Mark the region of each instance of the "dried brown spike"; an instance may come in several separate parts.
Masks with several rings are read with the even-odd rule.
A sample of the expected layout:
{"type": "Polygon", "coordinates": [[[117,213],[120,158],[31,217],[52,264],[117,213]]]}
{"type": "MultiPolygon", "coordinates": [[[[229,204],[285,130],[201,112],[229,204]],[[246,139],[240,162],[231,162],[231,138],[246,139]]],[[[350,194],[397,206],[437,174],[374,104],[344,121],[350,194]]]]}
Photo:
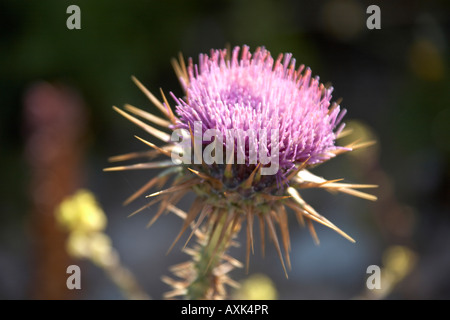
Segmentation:
{"type": "Polygon", "coordinates": [[[188,76],[188,74],[184,59],[183,54],[180,52],[179,51],[178,57],[181,69],[181,70],[183,74],[187,80],[189,79],[188,76]]]}
{"type": "Polygon", "coordinates": [[[377,188],[378,186],[379,185],[369,184],[361,184],[341,183],[335,183],[335,181],[338,181],[342,179],[338,179],[336,180],[329,180],[321,184],[320,187],[323,187],[328,189],[337,188],[335,189],[344,188],[358,189],[371,188],[377,188]]]}
{"type": "Polygon", "coordinates": [[[312,222],[311,219],[307,219],[308,227],[312,237],[313,237],[315,244],[318,245],[320,244],[320,241],[318,237],[312,222]]]}
{"type": "Polygon", "coordinates": [[[145,197],[152,197],[167,193],[188,189],[192,186],[199,183],[199,179],[192,179],[185,182],[171,187],[167,189],[156,192],[145,197]]]}
{"type": "Polygon", "coordinates": [[[241,262],[234,258],[226,254],[223,254],[223,259],[227,261],[234,267],[238,268],[242,268],[243,266],[241,262]]]}
{"type": "MultiPolygon", "coordinates": [[[[209,268],[212,262],[216,256],[217,251],[221,245],[225,244],[224,240],[231,223],[234,219],[235,218],[235,214],[234,210],[230,210],[230,212],[226,213],[226,219],[220,231],[219,236],[214,245],[213,252],[206,268],[205,273],[209,268]]],[[[210,237],[214,237],[214,233],[211,233],[210,237]]]]}
{"type": "Polygon", "coordinates": [[[153,225],[156,221],[163,213],[167,208],[167,207],[169,204],[168,200],[170,197],[170,195],[165,195],[161,197],[162,199],[162,201],[158,210],[154,217],[150,220],[146,227],[148,228],[153,225]]]}
{"type": "Polygon", "coordinates": [[[200,210],[204,203],[202,199],[200,198],[196,198],[189,211],[184,221],[182,228],[167,252],[168,253],[169,253],[185,231],[192,221],[193,221],[200,211],[200,210]]]}
{"type": "Polygon", "coordinates": [[[171,197],[168,200],[168,201],[170,204],[170,205],[174,206],[183,198],[185,194],[189,192],[189,189],[184,189],[186,190],[177,191],[179,192],[172,193],[171,197]]]}
{"type": "Polygon", "coordinates": [[[152,187],[159,182],[166,181],[170,177],[166,176],[162,176],[164,177],[157,176],[148,181],[148,182],[124,201],[124,205],[126,205],[130,203],[138,197],[140,196],[152,187]]]}
{"type": "Polygon", "coordinates": [[[187,216],[187,213],[183,210],[171,204],[168,204],[166,209],[174,213],[179,217],[184,220],[187,216]]]}
{"type": "Polygon", "coordinates": [[[222,189],[222,183],[221,181],[206,174],[200,172],[196,170],[190,168],[186,168],[190,171],[199,177],[205,180],[210,181],[214,188],[218,190],[222,189]]]}
{"type": "MultiPolygon", "coordinates": [[[[224,211],[216,209],[213,213],[213,214],[210,215],[207,225],[212,227],[211,228],[210,231],[208,231],[210,235],[214,234],[215,231],[218,225],[218,223],[225,213],[224,211]]],[[[208,239],[206,246],[209,246],[213,237],[209,236],[208,239]]]]}
{"type": "MultiPolygon", "coordinates": [[[[326,191],[337,191],[345,193],[362,198],[373,201],[377,200],[376,196],[352,189],[359,188],[375,188],[379,186],[371,184],[360,184],[340,183],[337,182],[343,179],[327,180],[321,177],[315,175],[306,170],[304,170],[295,177],[295,181],[298,183],[297,187],[302,188],[323,188],[328,190],[326,191]]],[[[293,190],[288,188],[288,192],[292,193],[294,189],[293,190]]],[[[301,199],[302,203],[305,202],[301,199]]]]}
{"type": "Polygon", "coordinates": [[[178,61],[174,58],[172,58],[171,61],[172,66],[178,79],[183,78],[184,80],[184,76],[178,61]]]}
{"type": "Polygon", "coordinates": [[[163,98],[164,103],[167,108],[168,116],[170,120],[173,124],[176,124],[177,120],[177,119],[174,114],[172,110],[162,89],[161,87],[160,90],[160,91],[163,98]]]}
{"type": "Polygon", "coordinates": [[[306,160],[301,163],[299,167],[291,171],[289,175],[283,180],[283,183],[289,182],[292,178],[296,176],[301,170],[305,169],[306,166],[308,162],[311,157],[310,155],[306,160]]]}
{"type": "Polygon", "coordinates": [[[352,242],[355,242],[355,240],[340,229],[328,220],[314,211],[311,211],[312,208],[308,206],[309,211],[304,208],[300,207],[297,203],[292,202],[287,205],[297,207],[297,209],[305,215],[305,217],[309,218],[313,220],[330,228],[352,242]]]}
{"type": "Polygon", "coordinates": [[[180,52],[178,56],[178,61],[174,58],[170,59],[175,72],[179,80],[182,78],[186,85],[190,84],[189,83],[189,78],[184,59],[182,53],[180,52]]]}
{"type": "Polygon", "coordinates": [[[140,163],[131,165],[121,166],[111,167],[105,168],[102,170],[106,172],[111,171],[117,171],[136,170],[155,169],[160,168],[164,168],[178,166],[172,161],[167,160],[163,161],[153,162],[144,163],[140,163]]]}
{"type": "Polygon", "coordinates": [[[141,109],[135,107],[129,104],[125,104],[124,107],[126,110],[151,122],[158,125],[163,127],[168,128],[170,124],[170,122],[166,120],[156,116],[141,109]]]}
{"type": "Polygon", "coordinates": [[[305,223],[303,215],[304,215],[303,210],[301,210],[296,206],[290,204],[292,203],[289,202],[284,203],[295,212],[296,216],[297,219],[299,224],[303,227],[305,226],[305,223]]]}
{"type": "Polygon", "coordinates": [[[256,173],[260,170],[261,164],[262,163],[258,163],[258,164],[247,179],[241,184],[242,188],[246,189],[251,187],[252,184],[256,173]]]}
{"type": "Polygon", "coordinates": [[[169,114],[168,112],[162,103],[145,87],[136,77],[133,76],[131,77],[133,81],[139,88],[147,97],[163,114],[169,118],[169,114]]]}
{"type": "Polygon", "coordinates": [[[143,129],[152,135],[156,137],[164,142],[170,142],[170,135],[151,126],[134,117],[120,109],[114,106],[113,105],[113,109],[127,119],[143,129]]]}
{"type": "Polygon", "coordinates": [[[230,246],[232,243],[231,239],[240,229],[242,221],[241,216],[241,215],[237,213],[236,212],[233,216],[233,219],[231,224],[230,231],[226,236],[225,241],[225,243],[230,243],[230,246]]]}
{"type": "Polygon", "coordinates": [[[345,193],[362,198],[368,200],[372,201],[376,201],[377,199],[377,197],[373,195],[363,192],[360,191],[347,188],[339,188],[338,191],[345,193]]]}
{"type": "Polygon", "coordinates": [[[260,232],[261,244],[261,248],[263,259],[265,255],[265,233],[264,220],[261,213],[258,216],[259,220],[260,232]]]}
{"type": "Polygon", "coordinates": [[[208,205],[206,205],[202,210],[198,219],[192,228],[192,231],[185,243],[183,247],[184,250],[193,235],[197,231],[204,219],[212,210],[210,206],[208,205]]]}
{"type": "Polygon", "coordinates": [[[134,137],[141,141],[142,142],[153,148],[158,151],[162,154],[167,155],[165,156],[172,157],[171,152],[168,151],[161,148],[150,142],[135,135],[134,137]]]}
{"type": "Polygon", "coordinates": [[[281,196],[266,194],[261,194],[262,197],[266,200],[271,201],[275,201],[291,198],[291,196],[290,195],[286,196],[281,196]]]}
{"type": "Polygon", "coordinates": [[[151,159],[159,155],[159,152],[155,150],[151,150],[149,151],[137,152],[133,152],[125,154],[118,155],[107,158],[109,162],[117,162],[129,160],[139,158],[149,158],[151,159]]]}
{"type": "Polygon", "coordinates": [[[288,224],[288,219],[286,211],[284,206],[280,205],[278,208],[279,219],[279,223],[283,246],[285,252],[286,262],[289,269],[291,269],[291,267],[290,254],[289,254],[291,247],[290,242],[290,238],[288,224]]]}
{"type": "Polygon", "coordinates": [[[352,151],[359,149],[368,147],[376,144],[376,142],[375,140],[371,140],[369,141],[368,141],[360,143],[354,144],[352,148],[352,151]]]}
{"type": "Polygon", "coordinates": [[[156,198],[140,208],[127,216],[129,217],[134,216],[136,214],[149,207],[158,202],[162,200],[162,198],[156,198]]]}
{"type": "Polygon", "coordinates": [[[254,213],[253,215],[252,208],[250,207],[249,211],[246,215],[247,219],[247,231],[246,260],[246,271],[248,274],[250,255],[250,247],[253,254],[254,252],[253,229],[254,213]]]}
{"type": "Polygon", "coordinates": [[[337,155],[351,151],[371,146],[377,143],[375,142],[377,141],[373,140],[369,141],[360,143],[360,139],[357,140],[345,146],[346,149],[338,149],[330,151],[330,152],[335,154],[336,155],[337,155]]]}
{"type": "Polygon", "coordinates": [[[347,129],[342,130],[337,136],[336,138],[338,139],[342,138],[351,134],[354,130],[350,128],[345,128],[347,129]]]}
{"type": "Polygon", "coordinates": [[[288,278],[288,276],[283,257],[281,251],[280,246],[276,232],[272,219],[272,218],[269,214],[265,214],[265,216],[270,234],[272,239],[274,242],[279,258],[282,264],[283,269],[285,273],[286,278],[288,278]]]}

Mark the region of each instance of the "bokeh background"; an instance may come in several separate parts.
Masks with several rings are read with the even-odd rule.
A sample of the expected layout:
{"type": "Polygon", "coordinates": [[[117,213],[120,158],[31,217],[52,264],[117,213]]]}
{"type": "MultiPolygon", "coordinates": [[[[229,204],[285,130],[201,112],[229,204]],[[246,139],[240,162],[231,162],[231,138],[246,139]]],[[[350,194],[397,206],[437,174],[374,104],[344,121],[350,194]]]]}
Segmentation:
{"type": "MultiPolygon", "coordinates": [[[[354,245],[328,229],[316,226],[321,245],[315,245],[307,229],[299,227],[294,218],[290,219],[292,268],[286,280],[273,245],[269,245],[264,259],[258,249],[251,258],[249,275],[242,268],[232,272],[233,279],[243,282],[256,273],[270,279],[278,299],[450,299],[450,107],[449,56],[450,7],[448,1],[369,1],[347,0],[308,1],[280,0],[234,1],[48,1],[2,0],[0,4],[0,170],[0,299],[121,299],[125,297],[103,270],[89,260],[77,260],[68,256],[65,249],[66,233],[56,225],[53,212],[60,202],[79,188],[87,188],[96,196],[108,219],[105,231],[120,256],[121,263],[133,273],[142,289],[157,300],[170,289],[160,278],[170,274],[168,267],[189,259],[181,250],[181,242],[169,255],[165,254],[181,225],[181,220],[173,214],[166,215],[150,228],[144,228],[157,209],[151,208],[129,219],[127,215],[146,203],[143,197],[125,208],[121,203],[153,175],[155,171],[103,172],[110,156],[143,149],[133,136],[143,132],[111,110],[111,106],[128,103],[157,112],[129,78],[134,75],[156,94],[160,87],[181,96],[181,90],[169,60],[180,52],[197,60],[198,53],[215,48],[247,44],[253,49],[262,44],[274,54],[292,52],[297,61],[310,67],[321,80],[334,86],[334,98],[344,98],[341,106],[349,110],[344,120],[355,129],[353,139],[360,136],[378,141],[376,145],[361,151],[341,156],[313,171],[330,179],[345,178],[348,182],[380,184],[373,192],[379,199],[374,202],[339,194],[332,195],[320,190],[307,191],[304,196],[316,209],[358,241],[354,245]],[[67,265],[79,264],[82,275],[82,290],[70,291],[65,286],[67,265]],[[377,264],[382,270],[382,290],[366,289],[367,268],[377,264]],[[366,8],[373,3],[381,8],[381,30],[368,30],[366,8]],[[81,30],[68,30],[66,9],[72,3],[81,8],[81,30]]],[[[232,250],[233,257],[245,262],[245,247],[232,250]]],[[[185,210],[192,200],[188,197],[181,205],[185,210]]]]}

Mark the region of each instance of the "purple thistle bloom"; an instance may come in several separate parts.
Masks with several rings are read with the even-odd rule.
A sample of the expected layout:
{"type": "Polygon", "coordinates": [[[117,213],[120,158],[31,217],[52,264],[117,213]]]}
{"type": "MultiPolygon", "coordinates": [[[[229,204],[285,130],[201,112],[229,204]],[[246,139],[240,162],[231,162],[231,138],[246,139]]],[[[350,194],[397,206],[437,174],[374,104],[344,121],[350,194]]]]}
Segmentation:
{"type": "MultiPolygon", "coordinates": [[[[240,48],[235,46],[230,60],[226,58],[227,50],[212,50],[210,56],[200,53],[198,65],[194,65],[190,59],[188,69],[189,80],[181,79],[187,97],[185,101],[174,97],[177,103],[176,109],[180,118],[178,128],[188,129],[194,127],[194,122],[201,121],[203,132],[208,129],[217,129],[223,136],[223,140],[226,145],[226,131],[232,129],[251,130],[255,133],[264,128],[268,133],[278,129],[279,142],[278,147],[281,174],[293,168],[295,164],[307,161],[308,165],[316,164],[327,160],[335,155],[332,151],[337,149],[334,143],[337,135],[342,129],[342,125],[334,131],[345,113],[335,104],[330,108],[332,88],[327,89],[320,83],[318,77],[312,78],[310,68],[304,69],[304,64],[295,71],[295,61],[291,54],[279,55],[276,62],[264,47],[257,48],[253,55],[249,51],[249,47],[243,46],[240,60],[239,56],[240,48]]],[[[270,155],[272,148],[269,135],[264,143],[270,155]]],[[[246,164],[249,165],[249,150],[246,148],[246,164]]],[[[263,137],[257,136],[256,141],[259,146],[263,137]]],[[[239,137],[235,137],[235,147],[236,141],[239,137]]]]}
{"type": "Polygon", "coordinates": [[[151,169],[165,169],[127,199],[129,203],[157,185],[163,186],[170,178],[174,178],[170,187],[146,196],[154,199],[133,213],[139,212],[158,202],[160,207],[148,225],[153,224],[164,212],[171,211],[184,219],[184,223],[171,248],[179,241],[181,236],[189,227],[193,229],[185,245],[194,234],[197,238],[197,245],[190,252],[194,260],[174,267],[174,274],[182,280],[163,279],[175,289],[166,296],[184,295],[192,299],[223,298],[225,294],[224,283],[233,284],[226,273],[241,264],[225,254],[242,225],[246,224],[246,262],[247,268],[254,241],[254,224],[258,223],[262,250],[264,254],[266,231],[271,237],[285,272],[291,267],[289,253],[291,249],[288,225],[288,212],[293,212],[301,224],[308,227],[316,243],[319,242],[312,222],[327,226],[352,242],[352,238],[320,214],[302,198],[300,191],[307,188],[317,188],[340,192],[370,200],[376,200],[375,196],[355,189],[377,187],[372,185],[346,183],[322,178],[308,171],[312,165],[321,163],[339,154],[368,146],[374,142],[352,143],[343,147],[335,145],[335,141],[349,132],[341,132],[344,126],[340,122],[345,113],[336,102],[330,103],[333,88],[327,88],[302,65],[297,70],[291,54],[279,55],[275,61],[264,47],[259,47],[252,55],[248,46],[236,47],[229,56],[226,50],[212,50],[210,55],[200,54],[198,66],[190,59],[187,69],[182,56],[172,63],[186,95],[183,99],[171,94],[177,105],[175,115],[162,90],[163,103],[134,78],[135,83],[166,118],[166,120],[130,105],[123,106],[126,111],[113,107],[118,113],[166,144],[160,147],[139,137],[135,137],[154,150],[127,154],[113,157],[112,162],[163,155],[173,159],[112,167],[104,170],[113,171],[151,169]],[[196,199],[186,213],[175,205],[189,191],[196,193],[196,199]],[[272,161],[275,154],[277,165],[272,174],[262,173],[267,167],[267,157],[272,161]],[[171,135],[152,126],[153,125],[172,131],[171,135]],[[173,140],[177,133],[183,143],[173,140]],[[218,155],[219,162],[210,161],[209,155],[215,160],[218,155]],[[214,138],[214,143],[209,140],[205,136],[214,138]],[[276,224],[281,236],[279,241],[276,224]],[[234,158],[229,158],[229,149],[234,158]]]}

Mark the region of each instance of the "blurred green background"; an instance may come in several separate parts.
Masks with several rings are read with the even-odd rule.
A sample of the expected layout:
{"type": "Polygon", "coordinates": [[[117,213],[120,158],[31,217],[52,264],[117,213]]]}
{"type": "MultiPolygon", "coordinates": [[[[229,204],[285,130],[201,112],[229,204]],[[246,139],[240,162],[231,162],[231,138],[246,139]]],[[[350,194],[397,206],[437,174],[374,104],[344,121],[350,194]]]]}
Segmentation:
{"type": "MultiPolygon", "coordinates": [[[[96,195],[108,218],[107,232],[125,265],[133,272],[141,286],[152,298],[159,299],[170,288],[159,279],[170,274],[168,267],[188,259],[179,246],[168,255],[164,255],[182,224],[178,217],[168,214],[148,230],[144,227],[154,212],[153,208],[132,218],[126,216],[146,202],[142,198],[126,208],[121,205],[123,201],[153,175],[153,171],[107,173],[102,171],[111,155],[141,150],[143,146],[132,136],[143,132],[112,111],[111,106],[129,103],[158,113],[129,79],[133,74],[153,92],[157,93],[160,87],[181,97],[181,90],[169,60],[180,52],[196,61],[198,54],[214,48],[247,44],[253,49],[263,44],[274,56],[291,51],[299,64],[306,64],[324,82],[333,84],[335,99],[343,97],[342,107],[348,110],[344,121],[354,126],[356,133],[378,141],[376,146],[354,154],[344,155],[317,168],[316,173],[331,179],[344,178],[350,182],[381,185],[374,192],[380,199],[375,203],[344,195],[330,195],[320,190],[305,193],[305,199],[322,214],[357,240],[353,245],[326,228],[316,227],[321,245],[315,246],[307,230],[301,228],[291,218],[292,268],[286,280],[272,244],[263,260],[258,249],[251,259],[249,276],[241,269],[231,273],[235,280],[242,281],[252,274],[261,273],[272,279],[280,299],[346,299],[355,298],[450,299],[450,107],[449,56],[450,6],[448,1],[365,1],[349,0],[303,1],[286,0],[232,1],[38,1],[4,0],[0,2],[0,164],[2,169],[0,191],[0,298],[7,299],[122,299],[123,295],[102,271],[88,261],[73,261],[63,253],[64,236],[53,236],[51,206],[80,187],[88,188],[96,195]],[[370,292],[366,289],[367,267],[375,263],[398,278],[384,279],[384,292],[370,292]],[[66,266],[77,263],[82,269],[82,289],[73,293],[65,288],[66,266]],[[381,30],[368,30],[366,8],[373,3],[381,8],[381,30]],[[81,8],[81,30],[68,30],[66,9],[72,3],[81,8]],[[33,92],[43,81],[49,85],[33,96],[33,92]],[[55,107],[58,101],[70,105],[67,110],[55,107]],[[47,101],[54,107],[36,112],[47,101]]],[[[244,262],[246,248],[239,248],[232,255],[244,262]]],[[[187,208],[190,198],[180,205],[187,208]]]]}

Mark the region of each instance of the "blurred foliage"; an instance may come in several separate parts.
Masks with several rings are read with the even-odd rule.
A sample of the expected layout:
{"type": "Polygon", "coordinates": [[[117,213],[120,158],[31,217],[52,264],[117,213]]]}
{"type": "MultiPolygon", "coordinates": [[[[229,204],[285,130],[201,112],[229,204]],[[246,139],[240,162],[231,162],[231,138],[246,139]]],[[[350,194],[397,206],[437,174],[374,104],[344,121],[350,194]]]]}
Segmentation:
{"type": "Polygon", "coordinates": [[[106,216],[101,208],[98,204],[93,194],[87,190],[78,190],[74,195],[63,200],[55,212],[56,220],[69,234],[66,247],[69,254],[75,258],[88,258],[98,265],[111,264],[109,260],[114,259],[114,255],[111,255],[112,246],[111,245],[111,240],[104,232],[107,222],[106,216]]]}
{"type": "Polygon", "coordinates": [[[243,281],[242,280],[241,286],[232,298],[242,300],[274,300],[278,299],[278,293],[274,283],[269,277],[263,274],[253,274],[243,281]]]}
{"type": "Polygon", "coordinates": [[[56,218],[59,224],[65,227],[67,230],[72,231],[89,232],[102,231],[106,228],[107,219],[103,211],[99,206],[93,194],[87,190],[79,190],[75,195],[64,200],[60,205],[56,213],[56,218]]]}
{"type": "Polygon", "coordinates": [[[55,212],[56,220],[69,234],[66,245],[67,251],[71,256],[77,259],[87,259],[91,261],[106,272],[112,280],[123,293],[126,298],[133,299],[149,299],[148,295],[140,288],[131,272],[121,264],[118,252],[112,246],[112,242],[110,238],[104,231],[107,221],[107,219],[102,209],[98,204],[94,196],[90,191],[82,189],[77,191],[74,195],[63,200],[55,212]]]}

